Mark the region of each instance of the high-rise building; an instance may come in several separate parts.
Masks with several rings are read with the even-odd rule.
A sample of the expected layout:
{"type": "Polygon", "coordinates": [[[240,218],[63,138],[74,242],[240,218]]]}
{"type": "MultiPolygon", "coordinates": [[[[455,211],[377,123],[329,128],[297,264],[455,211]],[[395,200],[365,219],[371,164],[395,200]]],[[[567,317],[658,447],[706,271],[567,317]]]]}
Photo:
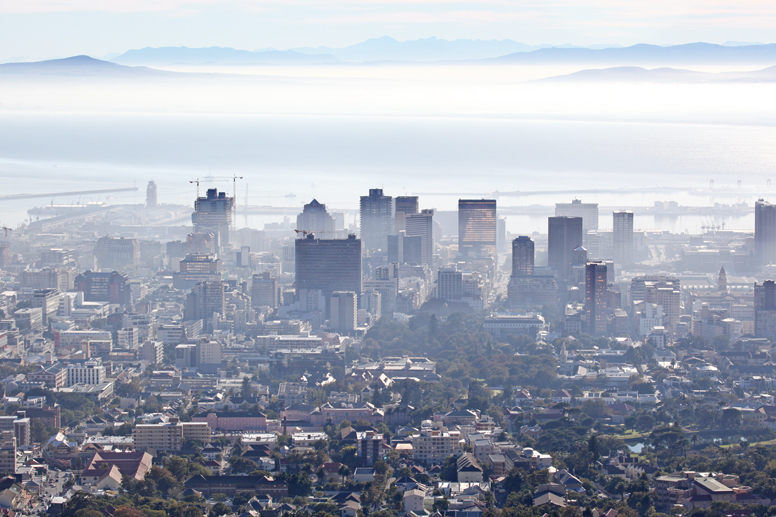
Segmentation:
{"type": "Polygon", "coordinates": [[[120,269],[131,266],[137,266],[140,262],[140,245],[138,239],[126,239],[122,237],[118,239],[106,236],[98,239],[94,249],[94,255],[100,268],[113,268],[120,269]]]}
{"type": "Polygon", "coordinates": [[[334,292],[331,297],[330,324],[330,329],[337,332],[347,333],[354,331],[357,325],[358,295],[353,292],[334,292]]]}
{"type": "Polygon", "coordinates": [[[360,201],[360,216],[361,238],[365,250],[387,249],[387,237],[394,233],[394,225],[393,200],[391,196],[385,196],[382,189],[369,189],[369,196],[361,196],[360,201]]]}
{"type": "Polygon", "coordinates": [[[232,240],[230,235],[232,226],[234,203],[234,197],[227,197],[225,192],[219,192],[214,188],[207,190],[205,197],[199,197],[195,203],[195,210],[192,214],[192,221],[194,225],[194,233],[204,234],[213,233],[218,239],[219,246],[223,248],[231,248],[232,240]]]}
{"type": "Polygon", "coordinates": [[[200,282],[207,281],[213,282],[221,280],[223,275],[220,259],[216,258],[215,255],[190,253],[186,255],[185,259],[181,260],[179,264],[180,271],[173,276],[173,285],[176,289],[185,290],[190,289],[200,282]]]}
{"type": "Polygon", "coordinates": [[[408,236],[403,230],[397,235],[392,235],[388,236],[387,254],[389,263],[406,264],[414,264],[419,265],[423,264],[423,240],[422,236],[408,236]]]}
{"type": "Polygon", "coordinates": [[[52,318],[56,316],[59,307],[61,295],[57,289],[41,289],[34,292],[30,307],[42,309],[42,325],[47,326],[52,318]]]}
{"type": "Polygon", "coordinates": [[[208,320],[212,318],[214,314],[223,315],[225,303],[224,286],[222,281],[209,282],[205,281],[194,286],[186,299],[185,320],[189,321],[194,320],[208,320]]]}
{"type": "Polygon", "coordinates": [[[587,263],[586,267],[585,296],[585,307],[587,327],[588,334],[598,336],[606,334],[607,328],[607,308],[608,304],[607,279],[607,265],[600,261],[592,261],[587,263]]]}
{"type": "Polygon", "coordinates": [[[157,205],[157,186],[154,181],[149,181],[147,188],[146,208],[155,208],[157,205]]]}
{"type": "Polygon", "coordinates": [[[278,308],[278,298],[277,279],[268,272],[258,274],[254,274],[252,279],[251,294],[251,306],[255,309],[262,307],[268,307],[272,309],[278,308]]]}
{"type": "Polygon", "coordinates": [[[319,203],[315,198],[308,204],[304,205],[303,211],[297,217],[296,229],[301,232],[297,234],[297,238],[302,238],[307,234],[303,233],[313,233],[321,239],[331,239],[335,237],[335,219],[326,211],[326,205],[319,203]]]}
{"type": "Polygon", "coordinates": [[[327,240],[317,239],[313,234],[309,234],[303,239],[295,240],[295,280],[297,292],[301,290],[321,290],[327,299],[336,291],[350,291],[361,294],[362,290],[362,276],[361,249],[362,241],[351,234],[347,239],[331,239],[327,240]]]}
{"type": "Polygon", "coordinates": [[[463,272],[454,268],[442,268],[438,271],[436,297],[445,300],[453,300],[460,299],[463,295],[463,272]]]}
{"type": "Polygon", "coordinates": [[[598,231],[598,203],[582,203],[582,200],[575,199],[570,203],[556,203],[555,210],[555,216],[576,217],[581,217],[583,221],[582,224],[584,232],[598,231]]]}
{"type": "Polygon", "coordinates": [[[407,215],[417,214],[419,210],[418,196],[396,196],[396,205],[395,209],[396,213],[403,213],[407,215]]]}
{"type": "Polygon", "coordinates": [[[458,205],[459,236],[458,245],[458,253],[463,257],[495,256],[497,241],[497,200],[472,200],[460,199],[458,205]]]}
{"type": "Polygon", "coordinates": [[[767,265],[776,262],[776,206],[761,199],[755,203],[755,252],[760,265],[767,265]]]}
{"type": "Polygon", "coordinates": [[[417,196],[399,196],[395,198],[395,213],[394,230],[397,234],[402,231],[406,231],[406,220],[411,215],[418,214],[419,207],[417,196]]]}
{"type": "Polygon", "coordinates": [[[422,239],[422,245],[421,264],[427,264],[430,268],[433,264],[434,247],[433,224],[434,209],[424,209],[418,214],[410,214],[406,216],[406,232],[408,236],[420,236],[422,239]]]}
{"type": "Polygon", "coordinates": [[[582,245],[583,228],[581,217],[572,217],[561,216],[548,218],[548,264],[556,273],[560,280],[565,281],[568,279],[572,262],[574,249],[582,245]]]}
{"type": "Polygon", "coordinates": [[[633,212],[629,211],[613,211],[613,258],[615,263],[619,265],[629,265],[633,263],[633,247],[634,243],[633,236],[633,212]]]}
{"type": "Polygon", "coordinates": [[[93,272],[88,270],[78,275],[74,281],[75,290],[84,293],[84,301],[91,302],[106,302],[114,304],[126,305],[131,303],[131,292],[128,276],[115,271],[111,272],[93,272]]]}
{"type": "Polygon", "coordinates": [[[776,283],[772,280],[766,280],[761,285],[755,282],[754,289],[755,329],[755,336],[759,338],[766,338],[772,341],[776,339],[776,283]]]}
{"type": "Polygon", "coordinates": [[[529,276],[534,274],[534,267],[535,249],[534,242],[529,236],[520,236],[512,241],[512,276],[529,276]]]}
{"type": "Polygon", "coordinates": [[[651,304],[659,305],[663,308],[664,318],[664,325],[669,333],[673,335],[677,330],[681,314],[681,291],[680,280],[675,277],[658,275],[639,276],[631,280],[630,296],[631,304],[641,301],[651,304]]]}

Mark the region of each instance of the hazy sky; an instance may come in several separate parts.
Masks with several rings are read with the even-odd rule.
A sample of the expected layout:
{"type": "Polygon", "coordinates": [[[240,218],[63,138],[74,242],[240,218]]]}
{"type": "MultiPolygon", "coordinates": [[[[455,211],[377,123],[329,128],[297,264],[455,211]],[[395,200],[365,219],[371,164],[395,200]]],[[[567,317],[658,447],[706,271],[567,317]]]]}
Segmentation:
{"type": "Polygon", "coordinates": [[[673,44],[700,41],[722,43],[729,40],[768,42],[776,41],[776,3],[772,0],[534,0],[483,0],[476,2],[461,0],[0,0],[0,57],[53,57],[80,54],[101,55],[149,46],[228,46],[252,50],[269,47],[284,48],[299,46],[345,46],[369,38],[387,35],[402,40],[432,37],[446,38],[512,39],[530,44],[551,43],[595,44],[610,43],[627,45],[637,43],[673,44]]]}

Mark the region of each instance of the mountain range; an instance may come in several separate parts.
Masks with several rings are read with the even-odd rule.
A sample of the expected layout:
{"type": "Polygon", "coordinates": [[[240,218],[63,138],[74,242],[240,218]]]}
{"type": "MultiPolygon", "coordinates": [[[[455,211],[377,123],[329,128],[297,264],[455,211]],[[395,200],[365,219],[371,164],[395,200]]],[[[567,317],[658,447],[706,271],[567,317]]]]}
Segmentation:
{"type": "Polygon", "coordinates": [[[694,43],[665,47],[645,44],[641,44],[620,48],[593,49],[573,48],[547,48],[525,53],[514,53],[490,60],[494,62],[508,64],[592,64],[615,65],[661,65],[684,64],[718,64],[733,65],[756,64],[776,64],[776,44],[732,46],[727,46],[705,43],[694,43]]]}
{"type": "Polygon", "coordinates": [[[664,68],[649,69],[628,66],[599,69],[588,69],[565,75],[551,77],[531,82],[554,83],[587,82],[595,83],[612,82],[667,83],[700,83],[723,82],[776,82],[776,66],[754,71],[744,72],[733,72],[711,73],[663,67],[664,68]]]}
{"type": "Polygon", "coordinates": [[[69,76],[76,77],[135,77],[158,76],[171,76],[179,74],[143,67],[131,67],[93,58],[85,55],[80,55],[67,58],[33,62],[24,62],[0,64],[0,75],[6,76],[56,76],[65,77],[69,76]]]}
{"type": "Polygon", "coordinates": [[[148,47],[142,49],[130,50],[112,59],[113,62],[125,65],[147,65],[151,66],[172,65],[272,65],[284,64],[303,65],[315,65],[334,64],[340,61],[328,54],[309,55],[289,50],[270,50],[255,52],[224,47],[195,48],[181,47],[164,47],[156,48],[148,47]]]}

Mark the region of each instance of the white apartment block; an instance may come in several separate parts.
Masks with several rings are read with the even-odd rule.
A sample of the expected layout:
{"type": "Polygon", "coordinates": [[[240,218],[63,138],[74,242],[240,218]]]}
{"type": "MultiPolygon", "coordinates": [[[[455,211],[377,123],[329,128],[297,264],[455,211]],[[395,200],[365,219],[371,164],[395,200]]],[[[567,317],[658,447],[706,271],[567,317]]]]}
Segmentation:
{"type": "Polygon", "coordinates": [[[460,456],[463,451],[461,441],[462,437],[460,432],[456,431],[448,431],[445,427],[437,428],[433,428],[428,427],[422,429],[419,435],[412,437],[413,453],[413,457],[414,461],[426,465],[442,464],[447,457],[452,456],[460,456]]]}

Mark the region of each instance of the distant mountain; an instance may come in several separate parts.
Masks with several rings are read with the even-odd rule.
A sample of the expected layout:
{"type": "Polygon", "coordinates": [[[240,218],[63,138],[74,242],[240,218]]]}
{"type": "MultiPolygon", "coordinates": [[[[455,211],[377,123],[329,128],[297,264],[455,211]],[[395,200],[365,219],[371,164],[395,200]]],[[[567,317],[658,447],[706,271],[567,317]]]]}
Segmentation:
{"type": "Polygon", "coordinates": [[[433,37],[424,39],[401,42],[390,37],[386,36],[379,38],[373,38],[357,44],[342,48],[321,47],[313,48],[295,48],[293,51],[310,55],[329,54],[342,61],[355,62],[380,61],[435,61],[476,59],[491,58],[517,52],[526,52],[540,48],[509,40],[466,40],[462,39],[449,41],[433,37]]]}
{"type": "Polygon", "coordinates": [[[130,50],[112,60],[113,62],[128,65],[201,65],[208,64],[231,65],[272,65],[293,64],[297,65],[320,64],[329,64],[338,63],[337,59],[329,55],[308,55],[293,51],[270,50],[254,52],[223,47],[196,48],[180,47],[149,48],[130,50]]]}
{"type": "Polygon", "coordinates": [[[155,75],[169,75],[173,73],[141,67],[130,67],[96,59],[83,55],[68,58],[33,62],[24,62],[0,64],[0,75],[7,76],[13,75],[20,76],[39,76],[43,75],[70,76],[123,77],[128,76],[137,77],[155,75]]]}
{"type": "Polygon", "coordinates": [[[630,82],[653,83],[657,82],[674,83],[747,82],[776,82],[776,65],[765,69],[749,72],[738,72],[708,73],[682,69],[666,68],[647,69],[639,67],[617,67],[602,69],[592,69],[579,71],[571,74],[542,79],[534,82],[552,83],[589,82],[599,83],[606,82],[630,82]]]}
{"type": "Polygon", "coordinates": [[[756,64],[776,64],[776,44],[740,46],[727,46],[704,43],[689,44],[666,47],[642,44],[621,48],[593,49],[567,48],[548,48],[526,53],[515,53],[497,58],[490,61],[511,64],[596,64],[633,66],[642,65],[703,64],[729,64],[733,65],[756,64]]]}

